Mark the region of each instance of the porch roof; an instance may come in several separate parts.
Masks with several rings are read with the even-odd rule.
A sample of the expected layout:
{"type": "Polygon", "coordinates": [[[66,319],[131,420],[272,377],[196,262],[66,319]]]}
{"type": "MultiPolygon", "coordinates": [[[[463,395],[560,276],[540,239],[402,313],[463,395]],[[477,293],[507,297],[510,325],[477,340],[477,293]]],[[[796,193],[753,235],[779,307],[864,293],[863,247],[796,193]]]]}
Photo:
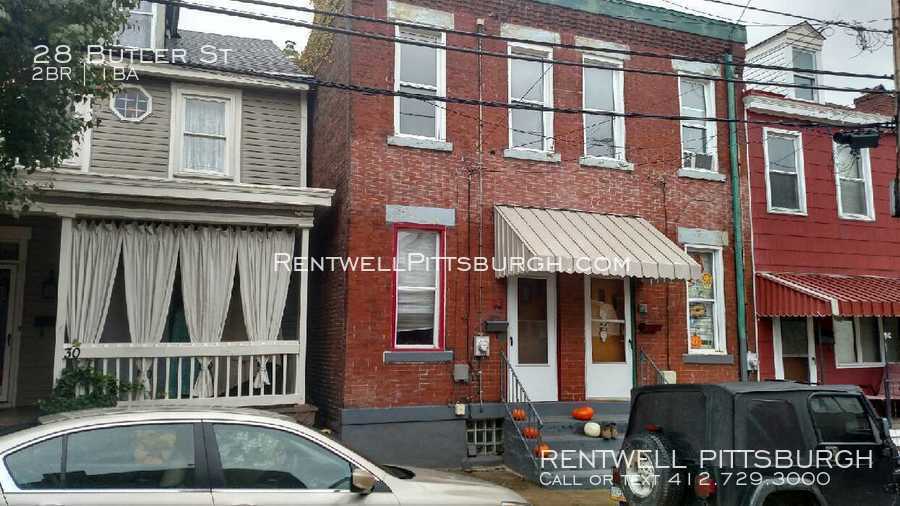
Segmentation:
{"type": "Polygon", "coordinates": [[[826,274],[822,273],[781,273],[759,272],[757,276],[757,315],[766,317],[787,316],[900,316],[900,279],[874,276],[826,274]]]}
{"type": "Polygon", "coordinates": [[[495,206],[495,271],[498,277],[540,272],[560,272],[670,280],[688,280],[700,278],[702,268],[681,248],[643,218],[580,211],[510,206],[495,206]]]}

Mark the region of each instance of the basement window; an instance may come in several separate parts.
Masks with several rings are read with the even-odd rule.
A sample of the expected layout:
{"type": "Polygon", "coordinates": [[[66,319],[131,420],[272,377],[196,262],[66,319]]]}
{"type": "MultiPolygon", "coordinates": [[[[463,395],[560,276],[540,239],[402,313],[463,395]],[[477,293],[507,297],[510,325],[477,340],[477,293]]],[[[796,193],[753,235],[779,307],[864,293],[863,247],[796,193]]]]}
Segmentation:
{"type": "Polygon", "coordinates": [[[503,418],[496,419],[466,420],[466,432],[467,452],[469,457],[499,456],[503,454],[503,418]]]}

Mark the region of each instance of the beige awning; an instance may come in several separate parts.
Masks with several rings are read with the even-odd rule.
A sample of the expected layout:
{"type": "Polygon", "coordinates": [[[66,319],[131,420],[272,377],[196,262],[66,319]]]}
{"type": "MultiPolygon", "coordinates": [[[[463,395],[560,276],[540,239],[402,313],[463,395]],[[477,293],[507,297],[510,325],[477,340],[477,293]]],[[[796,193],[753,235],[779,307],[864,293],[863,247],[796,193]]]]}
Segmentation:
{"type": "Polygon", "coordinates": [[[681,248],[643,218],[577,211],[510,206],[495,206],[495,248],[494,269],[498,277],[512,276],[529,273],[558,272],[671,280],[687,280],[700,278],[702,268],[681,248]]]}

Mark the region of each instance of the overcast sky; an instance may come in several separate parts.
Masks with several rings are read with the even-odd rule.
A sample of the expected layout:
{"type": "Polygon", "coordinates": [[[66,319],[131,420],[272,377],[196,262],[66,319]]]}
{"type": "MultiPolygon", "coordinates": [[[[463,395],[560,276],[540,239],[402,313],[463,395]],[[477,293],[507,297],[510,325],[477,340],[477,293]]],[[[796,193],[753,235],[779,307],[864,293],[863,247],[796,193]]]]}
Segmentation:
{"type": "MultiPolygon", "coordinates": [[[[826,38],[821,68],[865,73],[884,74],[893,73],[890,40],[887,34],[871,34],[867,43],[874,47],[862,51],[855,35],[840,27],[827,27],[825,31],[826,38]]],[[[751,0],[750,6],[790,12],[822,19],[863,22],[868,27],[890,29],[890,0],[751,0]]],[[[289,26],[183,9],[180,24],[182,29],[203,31],[274,40],[280,47],[288,40],[296,41],[298,48],[302,48],[308,38],[309,30],[289,26]]],[[[793,18],[716,4],[703,0],[638,0],[639,2],[691,13],[740,21],[747,26],[749,46],[801,21],[793,18]]],[[[289,10],[254,6],[227,0],[194,0],[200,3],[238,10],[264,13],[268,15],[295,19],[310,20],[312,15],[289,10]]],[[[825,84],[858,88],[882,84],[892,88],[892,82],[824,76],[825,84]]],[[[837,92],[824,92],[825,101],[848,104],[852,103],[853,94],[837,92]]],[[[271,0],[282,4],[310,6],[310,2],[305,0],[271,0]]],[[[733,3],[745,4],[747,0],[727,0],[733,3]]]]}

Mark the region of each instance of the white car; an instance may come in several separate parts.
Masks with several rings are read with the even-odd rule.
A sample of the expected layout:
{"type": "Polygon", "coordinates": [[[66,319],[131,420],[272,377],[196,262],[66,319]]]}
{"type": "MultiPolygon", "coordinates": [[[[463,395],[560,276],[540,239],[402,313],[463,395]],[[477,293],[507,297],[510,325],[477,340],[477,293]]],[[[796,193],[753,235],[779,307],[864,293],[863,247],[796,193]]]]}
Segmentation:
{"type": "Polygon", "coordinates": [[[39,425],[0,437],[0,485],[7,506],[43,506],[124,505],[147,506],[173,505],[194,506],[368,505],[456,505],[511,506],[528,505],[527,501],[510,490],[480,480],[424,469],[378,466],[332,440],[285,417],[251,410],[164,409],[112,410],[74,412],[42,418],[39,425]]]}

